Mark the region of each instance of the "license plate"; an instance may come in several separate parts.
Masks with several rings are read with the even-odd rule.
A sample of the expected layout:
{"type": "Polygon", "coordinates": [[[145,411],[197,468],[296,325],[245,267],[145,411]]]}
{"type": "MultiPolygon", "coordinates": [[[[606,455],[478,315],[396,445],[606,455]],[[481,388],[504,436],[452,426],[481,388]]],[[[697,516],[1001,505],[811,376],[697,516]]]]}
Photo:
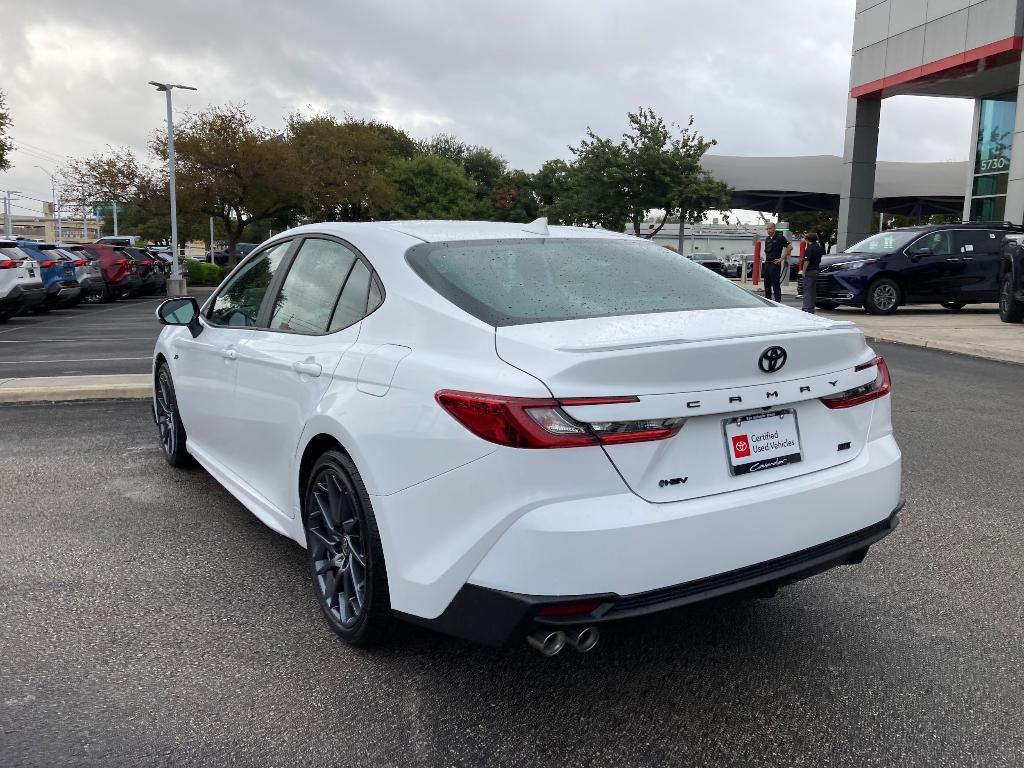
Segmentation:
{"type": "Polygon", "coordinates": [[[800,462],[802,458],[795,410],[788,409],[761,414],[734,418],[724,421],[726,446],[730,461],[730,468],[733,475],[741,475],[765,470],[800,462]]]}

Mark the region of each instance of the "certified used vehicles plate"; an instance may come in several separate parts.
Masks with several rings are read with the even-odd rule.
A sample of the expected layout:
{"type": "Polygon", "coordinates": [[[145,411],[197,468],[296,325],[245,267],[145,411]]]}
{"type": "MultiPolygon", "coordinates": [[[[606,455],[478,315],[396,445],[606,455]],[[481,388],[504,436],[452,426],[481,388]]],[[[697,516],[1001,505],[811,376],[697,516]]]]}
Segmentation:
{"type": "Polygon", "coordinates": [[[796,413],[792,408],[760,414],[729,419],[723,422],[732,475],[739,475],[765,470],[802,461],[796,413]]]}

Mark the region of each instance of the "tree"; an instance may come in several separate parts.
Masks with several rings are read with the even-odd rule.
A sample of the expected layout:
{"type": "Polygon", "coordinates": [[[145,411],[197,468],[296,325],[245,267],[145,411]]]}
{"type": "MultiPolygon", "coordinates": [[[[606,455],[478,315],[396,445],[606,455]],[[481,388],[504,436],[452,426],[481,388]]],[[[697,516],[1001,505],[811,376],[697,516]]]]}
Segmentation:
{"type": "Polygon", "coordinates": [[[836,242],[838,230],[838,213],[834,211],[809,211],[784,214],[784,218],[788,221],[791,231],[795,234],[805,234],[813,231],[818,237],[819,241],[828,253],[836,242]]]}
{"type": "Polygon", "coordinates": [[[288,121],[288,139],[294,147],[302,169],[304,206],[306,214],[314,220],[340,220],[361,221],[378,217],[382,211],[394,205],[398,189],[386,174],[387,163],[394,157],[405,157],[399,131],[388,126],[351,120],[340,122],[328,114],[305,118],[294,115],[288,121]]]}
{"type": "Polygon", "coordinates": [[[539,216],[539,202],[534,190],[533,176],[521,170],[506,171],[496,181],[492,189],[490,219],[498,221],[531,222],[539,216]]]}
{"type": "Polygon", "coordinates": [[[460,166],[454,162],[441,156],[429,154],[406,159],[393,160],[389,166],[389,176],[398,189],[397,200],[387,214],[397,219],[464,219],[473,218],[479,210],[476,185],[460,166]]]}
{"type": "MultiPolygon", "coordinates": [[[[178,203],[179,211],[214,217],[222,223],[228,243],[229,265],[237,262],[236,247],[246,227],[256,222],[271,221],[294,221],[301,212],[303,195],[303,170],[296,149],[283,133],[278,133],[257,124],[251,115],[241,105],[214,106],[203,112],[186,114],[175,128],[178,203]]],[[[166,136],[158,131],[151,143],[152,152],[165,162],[167,157],[166,136]]]]}
{"type": "Polygon", "coordinates": [[[730,206],[730,189],[700,166],[703,155],[717,142],[705,138],[692,129],[693,117],[684,128],[667,123],[652,110],[642,108],[628,115],[630,130],[618,141],[598,136],[590,127],[578,146],[569,148],[575,157],[558,181],[562,189],[552,206],[562,222],[621,230],[628,221],[635,235],[641,235],[641,226],[651,211],[660,210],[662,218],[655,228],[643,234],[651,238],[661,230],[668,216],[678,213],[688,221],[703,220],[709,210],[727,210],[730,206]]]}
{"type": "Polygon", "coordinates": [[[467,144],[451,134],[439,134],[419,145],[422,153],[443,157],[462,167],[466,174],[476,185],[476,194],[479,204],[477,215],[485,219],[507,220],[508,208],[498,207],[508,204],[509,183],[507,161],[489,148],[467,144]],[[500,182],[502,189],[497,189],[500,182]]]}
{"type": "Polygon", "coordinates": [[[128,147],[108,148],[108,152],[68,161],[58,169],[60,192],[63,200],[88,206],[97,201],[118,203],[122,206],[138,202],[144,189],[149,190],[163,183],[160,172],[147,165],[128,147]]]}
{"type": "Polygon", "coordinates": [[[13,144],[9,137],[8,132],[12,124],[12,120],[10,116],[6,101],[6,93],[0,89],[0,171],[6,170],[11,167],[9,156],[14,148],[13,144]]]}

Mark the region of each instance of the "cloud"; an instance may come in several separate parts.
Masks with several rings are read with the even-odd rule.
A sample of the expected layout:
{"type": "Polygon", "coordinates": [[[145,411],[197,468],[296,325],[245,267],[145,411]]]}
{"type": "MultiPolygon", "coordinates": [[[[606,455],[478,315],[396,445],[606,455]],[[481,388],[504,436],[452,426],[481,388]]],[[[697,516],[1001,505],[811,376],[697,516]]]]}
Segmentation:
{"type": "MultiPolygon", "coordinates": [[[[682,0],[639,3],[573,0],[495,4],[457,0],[442,3],[233,0],[179,0],[175,4],[120,0],[100,4],[53,0],[26,13],[5,13],[5,44],[0,53],[0,66],[15,121],[14,137],[45,151],[15,155],[16,169],[0,177],[0,184],[44,196],[49,184],[33,164],[58,155],[83,155],[121,144],[143,148],[152,132],[162,127],[165,103],[146,81],[167,79],[199,87],[198,93],[175,93],[176,110],[201,109],[213,103],[244,102],[267,125],[280,126],[289,112],[321,110],[387,120],[421,138],[442,131],[494,148],[515,166],[533,170],[550,157],[565,157],[589,126],[606,135],[618,135],[624,128],[626,111],[644,105],[679,123],[694,114],[699,131],[720,141],[717,152],[742,155],[841,154],[855,0],[794,0],[769,5],[742,0],[682,0]]],[[[882,159],[940,160],[965,158],[969,141],[970,103],[935,99],[895,99],[885,104],[879,154],[882,159]]]]}

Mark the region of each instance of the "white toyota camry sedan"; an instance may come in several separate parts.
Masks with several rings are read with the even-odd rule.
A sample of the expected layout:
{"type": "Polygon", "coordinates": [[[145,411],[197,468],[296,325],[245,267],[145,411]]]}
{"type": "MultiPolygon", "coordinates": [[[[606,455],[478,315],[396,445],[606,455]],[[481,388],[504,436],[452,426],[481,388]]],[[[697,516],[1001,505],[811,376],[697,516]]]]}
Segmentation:
{"type": "Polygon", "coordinates": [[[546,655],[568,646],[589,651],[609,623],[732,593],[767,596],[782,586],[835,566],[862,562],[870,546],[894,530],[901,505],[901,454],[892,435],[889,370],[852,323],[818,317],[757,298],[724,278],[649,241],[600,230],[550,226],[540,219],[532,224],[412,221],[308,225],[274,236],[245,259],[202,307],[190,297],[168,299],[157,312],[164,327],[154,354],[155,415],[165,456],[177,468],[196,461],[267,526],[305,546],[313,588],[329,624],[343,639],[360,646],[381,642],[400,618],[488,645],[526,639],[546,655]]]}

